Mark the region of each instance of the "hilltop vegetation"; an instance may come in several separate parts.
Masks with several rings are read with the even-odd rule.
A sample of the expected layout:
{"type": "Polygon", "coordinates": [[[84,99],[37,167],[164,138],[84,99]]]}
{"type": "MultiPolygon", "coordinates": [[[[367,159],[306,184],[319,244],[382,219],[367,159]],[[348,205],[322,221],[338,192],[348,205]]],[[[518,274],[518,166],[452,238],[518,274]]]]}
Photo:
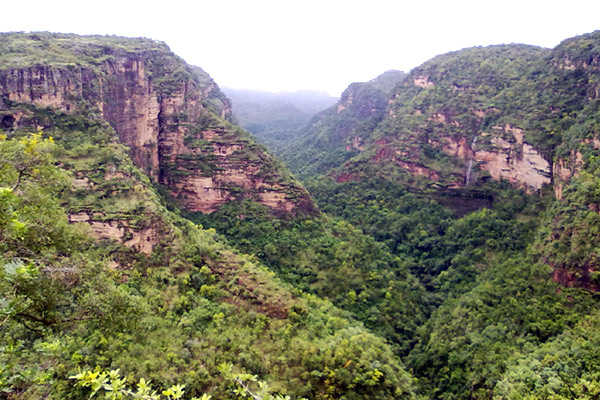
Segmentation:
{"type": "MultiPolygon", "coordinates": [[[[161,197],[154,182],[130,157],[131,149],[121,144],[122,134],[104,120],[100,109],[73,95],[72,102],[82,108],[43,107],[32,99],[20,102],[7,98],[13,94],[3,86],[2,112],[5,133],[0,139],[0,209],[2,318],[0,368],[0,389],[7,398],[88,398],[91,390],[68,379],[83,370],[118,370],[129,384],[151,380],[154,389],[185,385],[186,397],[208,394],[216,398],[241,397],[239,385],[223,376],[220,365],[232,364],[232,374],[247,373],[268,384],[270,393],[297,398],[366,398],[414,398],[414,383],[389,345],[357,322],[350,313],[340,310],[326,300],[304,293],[280,280],[256,260],[239,254],[212,230],[206,230],[179,216],[178,202],[169,196],[161,197]],[[36,126],[44,126],[43,133],[35,133],[36,126]]],[[[239,128],[228,128],[227,136],[239,147],[246,138],[239,128]]],[[[40,100],[51,94],[39,87],[40,100]]],[[[220,127],[229,126],[217,117],[212,117],[220,127]]],[[[52,43],[54,35],[41,35],[52,43]]],[[[103,39],[91,38],[92,45],[103,39]]],[[[29,40],[28,34],[18,40],[29,40]]]]}
{"type": "Polygon", "coordinates": [[[392,91],[398,83],[404,79],[406,74],[400,71],[387,71],[371,81],[362,83],[353,83],[343,92],[339,103],[316,115],[303,133],[288,141],[287,145],[281,152],[281,156],[288,164],[294,173],[303,178],[322,173],[342,163],[359,152],[372,131],[381,119],[387,106],[392,91]]]}
{"type": "Polygon", "coordinates": [[[427,397],[444,399],[539,398],[594,398],[599,384],[591,372],[598,358],[592,352],[594,311],[597,304],[598,277],[597,252],[598,200],[597,196],[598,118],[599,32],[566,40],[554,50],[522,45],[511,45],[474,48],[439,56],[410,72],[387,96],[386,105],[376,118],[356,111],[369,109],[372,98],[355,96],[358,87],[352,84],[337,105],[315,118],[305,130],[305,139],[284,157],[303,180],[322,212],[351,223],[381,244],[425,288],[427,322],[418,327],[417,341],[410,341],[406,363],[419,381],[419,391],[427,397]],[[586,362],[574,361],[575,347],[586,362]],[[559,368],[568,365],[569,373],[559,368]]]}

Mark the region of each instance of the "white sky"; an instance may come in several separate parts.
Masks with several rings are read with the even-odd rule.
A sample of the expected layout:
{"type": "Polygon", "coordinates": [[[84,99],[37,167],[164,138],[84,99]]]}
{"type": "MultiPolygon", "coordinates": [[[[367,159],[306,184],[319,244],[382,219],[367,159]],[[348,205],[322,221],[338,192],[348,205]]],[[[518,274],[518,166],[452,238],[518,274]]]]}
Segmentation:
{"type": "Polygon", "coordinates": [[[352,82],[369,80],[389,69],[410,70],[438,54],[473,46],[506,43],[523,43],[553,47],[566,38],[600,29],[600,0],[541,1],[537,0],[419,0],[410,1],[376,0],[200,0],[192,1],[170,0],[156,1],[119,0],[88,1],[48,0],[4,0],[0,7],[0,31],[47,31],[86,34],[110,34],[148,37],[166,42],[173,51],[190,63],[202,67],[222,86],[276,91],[306,89],[323,89],[337,96],[352,82]]]}

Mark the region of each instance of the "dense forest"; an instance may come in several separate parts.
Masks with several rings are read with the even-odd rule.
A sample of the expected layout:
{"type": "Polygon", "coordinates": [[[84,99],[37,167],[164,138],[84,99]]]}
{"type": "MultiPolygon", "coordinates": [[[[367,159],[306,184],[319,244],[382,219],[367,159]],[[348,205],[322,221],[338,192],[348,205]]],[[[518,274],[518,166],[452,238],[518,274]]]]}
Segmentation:
{"type": "Polygon", "coordinates": [[[164,43],[143,39],[39,33],[0,34],[0,396],[9,399],[242,399],[596,399],[600,396],[599,317],[600,267],[600,31],[566,40],[553,50],[523,45],[478,47],[440,55],[409,72],[388,71],[368,82],[351,84],[336,104],[313,96],[313,108],[268,106],[270,100],[256,100],[236,116],[236,107],[206,72],[179,59],[164,43]],[[258,130],[260,144],[236,123],[258,130]]]}

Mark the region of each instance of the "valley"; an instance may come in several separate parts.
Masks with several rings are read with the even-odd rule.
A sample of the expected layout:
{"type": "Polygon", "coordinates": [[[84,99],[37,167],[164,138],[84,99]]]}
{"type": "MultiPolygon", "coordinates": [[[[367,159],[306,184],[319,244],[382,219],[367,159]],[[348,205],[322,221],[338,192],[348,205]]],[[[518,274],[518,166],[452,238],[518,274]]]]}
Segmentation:
{"type": "Polygon", "coordinates": [[[206,72],[176,56],[164,43],[146,39],[46,33],[0,33],[0,327],[0,393],[7,399],[159,398],[208,399],[595,399],[600,392],[598,371],[600,265],[597,245],[600,234],[600,31],[565,40],[553,49],[517,44],[470,48],[437,56],[409,72],[388,71],[369,81],[350,84],[339,99],[317,92],[276,94],[220,88],[206,72]]]}

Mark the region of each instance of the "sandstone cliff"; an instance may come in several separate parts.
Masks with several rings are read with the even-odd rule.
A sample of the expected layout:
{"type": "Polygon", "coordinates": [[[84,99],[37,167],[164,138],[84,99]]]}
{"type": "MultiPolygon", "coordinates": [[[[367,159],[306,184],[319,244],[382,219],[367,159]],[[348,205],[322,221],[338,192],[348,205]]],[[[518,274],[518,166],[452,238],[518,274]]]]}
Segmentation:
{"type": "Polygon", "coordinates": [[[469,193],[481,188],[488,188],[487,181],[504,181],[529,193],[545,193],[545,187],[552,188],[557,199],[545,224],[550,227],[540,245],[540,260],[554,268],[553,279],[565,286],[580,286],[599,291],[596,225],[600,204],[593,188],[596,181],[598,153],[600,149],[600,127],[598,109],[600,92],[600,31],[567,40],[553,50],[521,45],[507,45],[467,49],[439,56],[413,70],[395,92],[386,111],[386,115],[367,142],[362,142],[359,154],[333,171],[338,181],[361,180],[363,171],[372,171],[386,178],[422,189],[435,198],[440,193],[469,193]]]}
{"type": "Polygon", "coordinates": [[[372,150],[363,157],[377,163],[390,162],[411,174],[423,176],[435,182],[429,183],[450,188],[464,188],[474,186],[484,179],[506,180],[516,187],[522,188],[529,192],[537,192],[552,181],[552,159],[547,159],[529,139],[529,132],[517,121],[505,117],[511,114],[498,99],[519,82],[519,74],[532,68],[545,50],[533,47],[512,45],[469,49],[437,57],[412,71],[402,85],[398,87],[387,110],[385,119],[379,125],[371,145],[372,150]]]}
{"type": "Polygon", "coordinates": [[[249,197],[281,213],[315,212],[315,207],[307,193],[259,146],[244,132],[231,123],[230,103],[207,74],[199,68],[190,66],[173,54],[164,44],[148,40],[111,37],[84,37],[46,33],[40,34],[5,34],[0,37],[0,47],[3,51],[0,63],[0,87],[2,124],[18,130],[22,113],[18,104],[29,104],[40,108],[107,121],[115,130],[123,144],[129,147],[134,164],[144,170],[155,182],[166,186],[172,195],[190,212],[211,212],[227,201],[249,197]]]}

